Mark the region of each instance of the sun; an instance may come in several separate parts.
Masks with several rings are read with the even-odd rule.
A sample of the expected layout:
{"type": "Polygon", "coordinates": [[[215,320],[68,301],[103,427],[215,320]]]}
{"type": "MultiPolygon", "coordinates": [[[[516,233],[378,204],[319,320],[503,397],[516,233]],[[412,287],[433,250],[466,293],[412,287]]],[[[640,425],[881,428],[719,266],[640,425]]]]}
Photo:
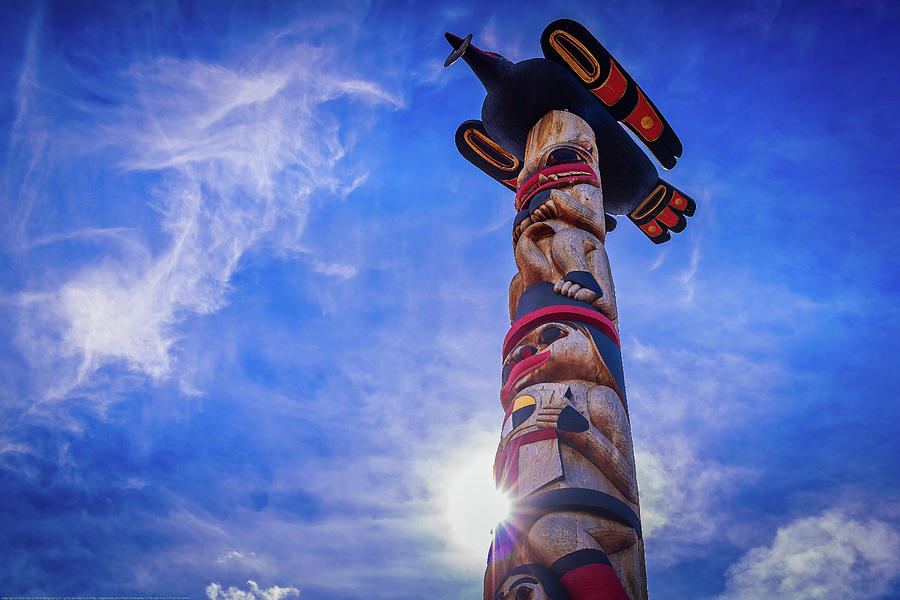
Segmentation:
{"type": "Polygon", "coordinates": [[[510,499],[495,488],[492,473],[493,452],[477,452],[465,457],[449,474],[446,490],[446,518],[450,525],[451,538],[457,545],[479,557],[484,557],[490,545],[493,531],[499,523],[508,518],[510,509],[510,499]]]}

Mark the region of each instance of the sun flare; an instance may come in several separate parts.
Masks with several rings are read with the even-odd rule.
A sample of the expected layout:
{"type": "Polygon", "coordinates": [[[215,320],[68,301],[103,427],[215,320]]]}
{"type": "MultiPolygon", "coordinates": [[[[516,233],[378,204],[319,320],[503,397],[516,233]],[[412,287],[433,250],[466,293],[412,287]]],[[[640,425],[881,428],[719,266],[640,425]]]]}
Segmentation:
{"type": "Polygon", "coordinates": [[[446,516],[451,526],[452,539],[457,544],[481,557],[485,555],[490,545],[493,531],[497,524],[508,518],[510,507],[509,498],[497,490],[494,485],[491,466],[492,455],[481,453],[461,463],[451,474],[446,491],[446,516]]]}

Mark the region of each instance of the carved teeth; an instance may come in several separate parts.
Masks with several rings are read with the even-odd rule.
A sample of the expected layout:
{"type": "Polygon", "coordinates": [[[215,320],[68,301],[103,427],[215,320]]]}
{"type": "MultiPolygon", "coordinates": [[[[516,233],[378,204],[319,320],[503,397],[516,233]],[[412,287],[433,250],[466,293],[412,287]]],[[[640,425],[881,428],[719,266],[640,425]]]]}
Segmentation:
{"type": "Polygon", "coordinates": [[[549,174],[541,173],[538,174],[538,185],[543,185],[553,181],[557,181],[563,178],[589,175],[585,172],[575,170],[577,171],[570,171],[558,173],[553,173],[549,174]]]}

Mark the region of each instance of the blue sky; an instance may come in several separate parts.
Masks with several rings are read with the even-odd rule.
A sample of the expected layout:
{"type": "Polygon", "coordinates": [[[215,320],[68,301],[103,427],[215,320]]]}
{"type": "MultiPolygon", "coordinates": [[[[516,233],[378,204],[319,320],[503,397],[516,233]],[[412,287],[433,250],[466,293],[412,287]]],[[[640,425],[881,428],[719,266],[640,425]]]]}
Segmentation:
{"type": "Polygon", "coordinates": [[[0,202],[0,417],[0,595],[174,595],[216,599],[479,598],[485,551],[476,490],[488,480],[499,431],[500,345],[508,325],[505,293],[514,269],[510,240],[512,195],[459,157],[452,140],[458,123],[479,116],[484,90],[463,63],[444,70],[445,32],[474,33],[474,43],[518,61],[540,55],[539,35],[546,24],[563,16],[581,21],[609,48],[660,108],[685,145],[684,156],[666,178],[698,200],[698,211],[684,232],[657,247],[626,221],[606,240],[617,291],[652,598],[738,600],[768,597],[874,599],[900,597],[900,477],[897,267],[898,73],[900,10],[891,2],[671,2],[329,3],[6,2],[0,8],[0,202]]]}

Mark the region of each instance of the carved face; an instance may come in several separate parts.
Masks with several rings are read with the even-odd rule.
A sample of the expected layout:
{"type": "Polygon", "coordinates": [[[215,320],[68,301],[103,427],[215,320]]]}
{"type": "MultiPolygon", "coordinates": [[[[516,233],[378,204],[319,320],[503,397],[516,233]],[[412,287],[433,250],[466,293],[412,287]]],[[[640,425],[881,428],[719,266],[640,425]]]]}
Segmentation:
{"type": "Polygon", "coordinates": [[[591,153],[592,145],[588,142],[575,140],[552,144],[532,157],[526,157],[526,165],[519,174],[516,202],[516,209],[520,210],[537,192],[553,189],[568,188],[579,183],[587,183],[599,188],[598,169],[597,164],[591,153]]]}
{"type": "Polygon", "coordinates": [[[533,329],[512,349],[503,365],[501,398],[504,405],[519,391],[535,383],[549,383],[570,380],[587,380],[609,385],[612,377],[591,338],[581,327],[569,322],[549,322],[533,329]]]}
{"type": "Polygon", "coordinates": [[[588,230],[601,240],[605,239],[605,222],[602,191],[599,179],[597,161],[592,153],[593,145],[590,141],[579,139],[566,140],[561,142],[557,142],[535,151],[533,156],[526,156],[526,165],[520,173],[516,198],[517,215],[514,220],[513,241],[515,245],[519,237],[533,224],[550,219],[557,219],[588,230]]]}

